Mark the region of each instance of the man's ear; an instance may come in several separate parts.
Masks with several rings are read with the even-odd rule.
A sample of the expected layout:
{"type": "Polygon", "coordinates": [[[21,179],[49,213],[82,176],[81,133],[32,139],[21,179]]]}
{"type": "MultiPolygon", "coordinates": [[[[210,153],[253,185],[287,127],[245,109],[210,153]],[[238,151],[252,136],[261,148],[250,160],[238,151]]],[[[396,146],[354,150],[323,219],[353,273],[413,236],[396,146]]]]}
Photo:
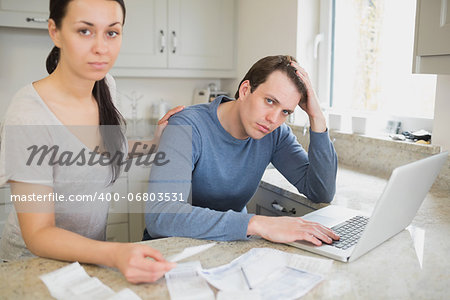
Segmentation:
{"type": "Polygon", "coordinates": [[[53,42],[56,47],[61,48],[60,45],[60,36],[59,31],[53,19],[49,19],[48,22],[48,27],[49,35],[53,42]]]}
{"type": "Polygon", "coordinates": [[[251,86],[249,80],[246,80],[242,82],[239,88],[239,99],[245,99],[251,92],[251,86]]]}

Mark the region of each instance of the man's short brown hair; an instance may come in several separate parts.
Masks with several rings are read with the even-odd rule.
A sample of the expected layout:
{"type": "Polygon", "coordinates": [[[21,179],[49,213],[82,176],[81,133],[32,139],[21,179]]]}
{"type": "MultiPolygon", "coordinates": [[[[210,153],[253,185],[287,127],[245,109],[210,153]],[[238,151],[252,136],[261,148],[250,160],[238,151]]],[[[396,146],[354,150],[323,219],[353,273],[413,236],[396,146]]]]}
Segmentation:
{"type": "Polygon", "coordinates": [[[296,61],[294,57],[287,55],[278,55],[274,56],[268,56],[261,59],[254,64],[247,73],[244,77],[240,83],[237,91],[234,98],[238,99],[239,95],[239,89],[241,85],[244,81],[249,80],[251,88],[251,93],[253,93],[259,85],[265,82],[271,73],[275,71],[280,71],[287,75],[296,86],[301,96],[301,100],[307,101],[307,94],[306,87],[304,83],[298,76],[296,73],[296,69],[291,65],[291,61],[296,61]]]}

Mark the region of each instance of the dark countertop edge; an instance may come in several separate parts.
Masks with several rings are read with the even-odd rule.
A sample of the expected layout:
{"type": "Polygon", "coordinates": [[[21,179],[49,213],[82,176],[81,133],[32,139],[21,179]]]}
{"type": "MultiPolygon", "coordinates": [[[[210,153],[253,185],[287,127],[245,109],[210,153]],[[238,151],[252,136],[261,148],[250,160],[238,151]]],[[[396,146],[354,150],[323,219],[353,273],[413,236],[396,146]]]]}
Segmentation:
{"type": "Polygon", "coordinates": [[[302,194],[298,194],[290,191],[278,186],[266,181],[265,182],[263,178],[258,186],[268,190],[281,195],[285,197],[314,209],[319,209],[328,205],[330,205],[327,203],[317,203],[313,202],[307,198],[302,194]]]}

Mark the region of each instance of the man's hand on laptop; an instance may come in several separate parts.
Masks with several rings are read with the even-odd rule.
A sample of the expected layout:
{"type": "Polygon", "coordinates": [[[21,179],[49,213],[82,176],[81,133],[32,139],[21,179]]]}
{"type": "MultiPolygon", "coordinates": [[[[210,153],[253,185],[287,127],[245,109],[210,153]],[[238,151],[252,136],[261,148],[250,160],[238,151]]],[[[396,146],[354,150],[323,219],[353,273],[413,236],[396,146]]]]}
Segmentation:
{"type": "Polygon", "coordinates": [[[247,235],[258,235],[273,242],[284,243],[293,242],[299,240],[303,240],[308,241],[317,246],[322,245],[322,242],[329,244],[331,244],[333,240],[338,240],[339,236],[335,234],[332,230],[318,223],[305,220],[298,217],[272,217],[256,215],[251,218],[249,224],[248,223],[247,235]]]}

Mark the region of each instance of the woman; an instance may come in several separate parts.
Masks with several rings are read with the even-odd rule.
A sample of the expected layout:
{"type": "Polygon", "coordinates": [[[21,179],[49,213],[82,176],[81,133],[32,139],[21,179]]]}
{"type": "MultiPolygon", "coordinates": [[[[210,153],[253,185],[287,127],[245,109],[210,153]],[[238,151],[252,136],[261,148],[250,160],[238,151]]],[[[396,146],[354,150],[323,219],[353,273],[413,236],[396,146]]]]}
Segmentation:
{"type": "MultiPolygon", "coordinates": [[[[125,8],[123,0],[50,0],[49,34],[55,45],[47,60],[47,69],[50,75],[21,89],[10,104],[5,121],[5,127],[16,127],[27,133],[20,136],[24,139],[38,140],[29,130],[46,126],[39,140],[48,146],[56,146],[58,142],[75,144],[74,149],[87,150],[94,156],[100,156],[134,148],[132,142],[128,145],[119,127],[125,122],[113,104],[111,94],[114,94],[114,82],[106,75],[113,65],[120,50],[122,29],[125,17],[125,8]],[[98,125],[114,125],[112,130],[104,130],[110,127],[98,125]],[[60,132],[66,134],[61,139],[60,132]]],[[[173,263],[167,262],[159,252],[145,245],[104,242],[109,202],[97,203],[93,206],[59,203],[46,201],[38,203],[14,203],[16,213],[11,214],[1,239],[0,258],[10,260],[32,255],[62,260],[98,264],[118,268],[130,283],[153,282],[173,267],[173,263]],[[84,207],[89,209],[73,211],[84,207]]],[[[80,193],[107,192],[108,187],[119,177],[121,158],[106,165],[61,165],[61,156],[58,164],[41,164],[21,173],[10,153],[20,153],[24,149],[12,149],[7,137],[2,144],[2,166],[0,174],[0,184],[10,183],[12,195],[20,196],[80,193]]],[[[167,124],[168,118],[183,108],[177,107],[164,116],[159,123],[156,139],[167,124]]],[[[141,151],[150,148],[140,146],[141,151]]]]}

